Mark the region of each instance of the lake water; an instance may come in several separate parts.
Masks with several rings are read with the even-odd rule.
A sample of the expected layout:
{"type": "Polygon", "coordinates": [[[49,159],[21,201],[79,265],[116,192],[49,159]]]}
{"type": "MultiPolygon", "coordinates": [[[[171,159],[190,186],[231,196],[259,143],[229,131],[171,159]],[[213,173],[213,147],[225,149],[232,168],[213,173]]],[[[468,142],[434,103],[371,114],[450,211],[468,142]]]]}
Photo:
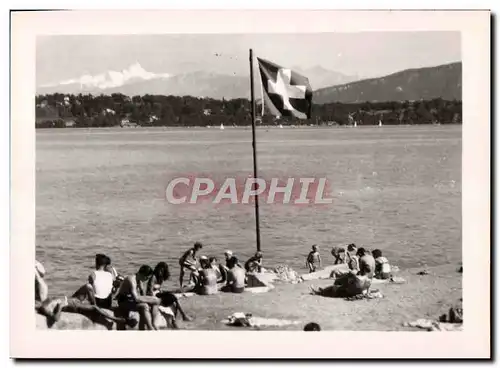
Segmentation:
{"type": "MultiPolygon", "coordinates": [[[[223,257],[223,250],[231,249],[244,261],[255,252],[255,222],[253,206],[238,204],[215,205],[207,201],[194,205],[181,206],[170,204],[165,200],[165,189],[170,179],[183,174],[209,176],[219,181],[229,177],[243,177],[253,174],[251,129],[138,129],[84,129],[36,130],[36,254],[47,270],[47,279],[51,295],[70,294],[86,280],[97,253],[106,253],[121,274],[133,273],[143,263],[153,266],[160,261],[167,261],[172,268],[173,280],[177,280],[179,256],[197,240],[205,245],[202,254],[223,257]]],[[[403,268],[441,265],[461,262],[461,180],[462,126],[403,126],[393,127],[262,129],[257,130],[259,177],[324,177],[328,179],[333,204],[301,206],[260,203],[262,248],[267,266],[286,263],[300,272],[305,272],[305,257],[312,244],[319,244],[324,263],[331,262],[330,247],[352,242],[371,249],[378,248],[393,262],[403,268]]]]}

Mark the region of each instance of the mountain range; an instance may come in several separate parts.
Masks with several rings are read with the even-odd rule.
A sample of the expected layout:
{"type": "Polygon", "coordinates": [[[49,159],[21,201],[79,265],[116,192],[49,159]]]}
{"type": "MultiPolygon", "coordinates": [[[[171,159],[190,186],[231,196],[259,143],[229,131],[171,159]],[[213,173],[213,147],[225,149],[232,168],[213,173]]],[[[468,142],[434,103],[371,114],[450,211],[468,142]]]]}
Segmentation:
{"type": "Polygon", "coordinates": [[[314,102],[320,104],[335,102],[346,103],[352,103],[368,101],[374,102],[381,101],[397,101],[441,98],[445,100],[461,100],[462,96],[462,62],[458,62],[439,66],[414,69],[409,69],[392,74],[383,77],[367,79],[345,84],[320,89],[315,91],[313,97],[314,102]]]}
{"type": "MultiPolygon", "coordinates": [[[[384,77],[360,80],[358,75],[351,76],[329,70],[320,66],[304,69],[297,67],[292,68],[307,77],[315,91],[313,99],[317,103],[341,102],[345,103],[365,101],[394,101],[426,99],[440,97],[444,99],[461,99],[461,62],[434,67],[404,70],[384,77]]],[[[121,71],[108,71],[95,75],[86,74],[78,77],[49,84],[37,86],[37,94],[61,93],[66,94],[104,94],[121,93],[129,96],[149,94],[203,97],[218,99],[250,98],[248,76],[222,74],[200,71],[178,74],[147,72],[138,62],[121,71]]],[[[257,73],[255,73],[256,98],[260,98],[260,84],[257,73]]]]}

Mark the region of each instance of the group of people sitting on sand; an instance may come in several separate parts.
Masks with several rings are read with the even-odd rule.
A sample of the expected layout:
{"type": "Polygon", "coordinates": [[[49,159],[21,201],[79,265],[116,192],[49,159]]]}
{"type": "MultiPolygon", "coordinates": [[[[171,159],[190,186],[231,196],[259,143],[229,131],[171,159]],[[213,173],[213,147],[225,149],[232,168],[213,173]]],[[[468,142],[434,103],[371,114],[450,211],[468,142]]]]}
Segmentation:
{"type": "Polygon", "coordinates": [[[46,317],[49,328],[58,320],[62,311],[82,314],[110,328],[116,323],[118,329],[124,329],[128,326],[133,327],[139,323],[139,330],[158,330],[156,324],[159,313],[165,318],[167,326],[173,328],[178,328],[176,321],[177,314],[180,313],[184,320],[192,320],[184,312],[176,296],[172,293],[161,290],[162,284],[170,278],[169,266],[164,262],[159,262],[154,269],[147,265],[142,265],[136,273],[125,277],[117,274],[116,270],[111,266],[111,259],[103,254],[96,254],[95,259],[95,268],[89,276],[87,282],[78,289],[71,297],[57,298],[49,298],[47,285],[44,280],[45,268],[37,261],[35,267],[35,310],[46,317]],[[139,322],[132,317],[132,312],[139,312],[139,322]]]}
{"type": "MultiPolygon", "coordinates": [[[[353,242],[345,247],[334,247],[331,252],[335,265],[346,264],[348,268],[332,270],[330,277],[335,279],[334,284],[325,288],[312,289],[313,293],[326,296],[335,297],[350,297],[365,293],[369,291],[373,278],[385,280],[392,278],[391,266],[387,258],[383,256],[382,251],[378,249],[373,250],[370,254],[365,248],[358,248],[353,242]]],[[[320,266],[321,259],[319,255],[318,247],[314,245],[306,260],[310,272],[314,272],[318,262],[320,266]]]]}
{"type": "MultiPolygon", "coordinates": [[[[160,313],[166,320],[168,327],[177,328],[176,317],[179,312],[185,321],[192,319],[185,314],[175,294],[161,290],[162,286],[170,277],[169,266],[164,262],[158,263],[153,270],[149,265],[142,265],[136,273],[125,277],[118,274],[109,257],[99,253],[95,257],[95,267],[84,284],[70,297],[58,298],[49,298],[47,285],[44,280],[45,268],[37,261],[35,267],[35,292],[36,310],[47,318],[49,327],[59,319],[62,311],[83,314],[111,328],[115,322],[118,329],[126,329],[126,326],[133,327],[139,323],[139,329],[155,330],[157,318],[160,313]],[[132,318],[131,312],[138,312],[140,317],[139,321],[132,318]]],[[[236,257],[229,249],[225,253],[225,264],[219,264],[215,257],[197,256],[203,245],[197,241],[193,247],[186,251],[178,261],[181,267],[180,278],[180,293],[192,291],[202,295],[214,294],[219,291],[241,293],[245,290],[247,272],[262,272],[262,253],[258,252],[245,263],[243,268],[236,257]],[[190,284],[187,288],[183,284],[186,271],[190,273],[190,284]]]]}
{"type": "MultiPolygon", "coordinates": [[[[82,314],[111,328],[115,322],[118,329],[126,329],[127,326],[132,327],[139,323],[139,329],[155,330],[159,314],[164,317],[168,327],[178,328],[176,321],[179,312],[184,320],[192,320],[183,310],[175,294],[162,290],[162,286],[170,277],[169,266],[164,262],[160,262],[153,268],[143,264],[136,273],[125,277],[118,274],[111,264],[111,259],[103,254],[96,254],[95,259],[95,267],[84,284],[70,297],[58,298],[49,298],[47,285],[44,280],[45,270],[37,260],[35,267],[35,299],[37,312],[45,316],[50,328],[60,317],[60,313],[64,311],[82,314]],[[139,321],[132,318],[132,312],[139,312],[139,321]]],[[[197,256],[204,246],[197,241],[193,247],[187,250],[178,260],[181,269],[179,281],[181,293],[191,291],[205,296],[222,292],[242,293],[245,289],[248,274],[263,272],[263,254],[259,251],[242,265],[232,251],[228,250],[224,252],[225,264],[219,263],[216,257],[197,256]],[[190,273],[188,286],[184,286],[184,279],[186,272],[190,273]]],[[[387,279],[391,277],[391,266],[380,250],[376,249],[371,254],[363,248],[357,248],[355,244],[350,244],[344,248],[333,247],[331,254],[334,258],[334,264],[347,264],[347,271],[339,269],[332,272],[331,277],[336,279],[331,287],[312,291],[317,294],[328,296],[350,296],[359,294],[369,289],[372,278],[387,279]]],[[[321,258],[318,245],[314,245],[306,260],[306,264],[310,272],[314,272],[321,268],[321,258]]]]}
{"type": "Polygon", "coordinates": [[[192,291],[202,295],[208,295],[215,294],[219,291],[237,293],[242,293],[245,289],[247,273],[260,272],[264,271],[262,265],[263,257],[262,252],[258,251],[255,255],[248,259],[242,267],[238,259],[231,250],[224,251],[225,263],[219,263],[216,257],[197,256],[200,251],[203,247],[202,243],[197,242],[180,257],[179,264],[181,269],[179,281],[181,292],[188,291],[192,291]],[[190,272],[190,286],[184,286],[184,279],[186,272],[190,272]]]}

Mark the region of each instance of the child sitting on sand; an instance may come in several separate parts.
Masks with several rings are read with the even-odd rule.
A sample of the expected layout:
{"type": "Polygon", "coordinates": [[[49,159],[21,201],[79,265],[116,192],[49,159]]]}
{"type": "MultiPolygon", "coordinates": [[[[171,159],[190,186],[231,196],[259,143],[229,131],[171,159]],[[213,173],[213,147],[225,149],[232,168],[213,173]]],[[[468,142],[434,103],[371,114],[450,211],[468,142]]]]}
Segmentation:
{"type": "Polygon", "coordinates": [[[306,265],[309,269],[309,273],[312,273],[316,271],[319,266],[320,269],[321,265],[321,258],[318,250],[318,246],[313,244],[311,252],[308,255],[306,261],[306,265]]]}
{"type": "Polygon", "coordinates": [[[375,273],[374,277],[378,279],[389,279],[391,276],[391,267],[387,258],[382,256],[382,251],[378,249],[375,249],[372,253],[372,254],[375,259],[375,273]]]}

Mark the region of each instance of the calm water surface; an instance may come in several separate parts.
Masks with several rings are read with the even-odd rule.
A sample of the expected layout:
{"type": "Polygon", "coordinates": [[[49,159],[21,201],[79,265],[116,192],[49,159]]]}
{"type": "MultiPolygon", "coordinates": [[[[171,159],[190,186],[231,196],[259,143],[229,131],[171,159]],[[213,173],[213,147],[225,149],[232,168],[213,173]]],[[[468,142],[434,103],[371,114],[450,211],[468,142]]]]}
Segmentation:
{"type": "MultiPolygon", "coordinates": [[[[223,257],[222,250],[231,249],[244,260],[255,251],[254,207],[246,205],[214,205],[207,202],[189,206],[172,205],[165,201],[165,187],[171,178],[184,174],[208,176],[222,181],[227,177],[252,175],[251,129],[195,129],[177,130],[155,129],[97,129],[91,130],[38,130],[36,138],[36,224],[37,258],[45,265],[51,294],[69,294],[84,282],[92,266],[95,253],[107,253],[120,273],[132,273],[143,263],[153,265],[165,259],[172,267],[174,281],[178,275],[177,259],[195,240],[206,244],[203,254],[223,257]]],[[[269,265],[287,263],[299,271],[305,271],[304,258],[313,243],[319,244],[325,261],[329,261],[330,246],[354,242],[365,247],[382,249],[386,256],[401,267],[433,266],[461,262],[461,126],[422,126],[417,127],[388,127],[311,129],[262,129],[257,131],[259,175],[263,177],[327,177],[330,187],[331,205],[316,206],[270,205],[261,202],[261,235],[265,261],[269,265]]]]}

